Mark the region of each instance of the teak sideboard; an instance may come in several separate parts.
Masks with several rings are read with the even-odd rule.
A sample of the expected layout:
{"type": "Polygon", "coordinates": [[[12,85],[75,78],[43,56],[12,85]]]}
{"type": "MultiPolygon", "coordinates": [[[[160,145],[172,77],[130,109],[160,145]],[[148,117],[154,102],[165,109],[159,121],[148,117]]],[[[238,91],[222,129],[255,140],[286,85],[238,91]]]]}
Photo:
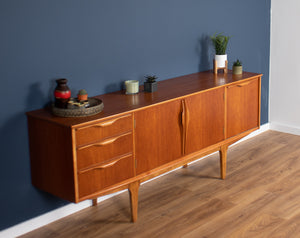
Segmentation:
{"type": "Polygon", "coordinates": [[[220,168],[221,178],[225,180],[227,150],[228,146],[260,127],[261,74],[244,72],[241,76],[230,73],[214,75],[212,71],[205,71],[158,82],[158,91],[153,93],[143,92],[143,86],[140,87],[140,93],[133,95],[127,95],[122,91],[95,96],[103,101],[104,105],[103,111],[96,115],[85,117],[69,118],[55,117],[48,108],[27,112],[31,166],[32,183],[38,188],[66,200],[77,203],[87,199],[93,199],[93,204],[97,205],[97,197],[125,189],[129,189],[132,217],[133,222],[137,220],[138,197],[138,191],[140,183],[154,177],[181,166],[185,167],[188,163],[218,150],[220,154],[220,168]]]}

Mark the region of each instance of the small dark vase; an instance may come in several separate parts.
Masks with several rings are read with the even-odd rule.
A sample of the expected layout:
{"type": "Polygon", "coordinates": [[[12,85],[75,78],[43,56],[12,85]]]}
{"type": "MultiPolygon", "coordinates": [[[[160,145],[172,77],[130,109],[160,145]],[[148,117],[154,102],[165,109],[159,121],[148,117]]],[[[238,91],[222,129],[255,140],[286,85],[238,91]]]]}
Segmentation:
{"type": "Polygon", "coordinates": [[[71,96],[71,92],[68,86],[67,85],[67,79],[57,79],[56,81],[57,85],[54,92],[55,100],[55,106],[59,108],[67,108],[67,105],[69,100],[71,96]]]}
{"type": "Polygon", "coordinates": [[[154,82],[144,82],[144,91],[149,92],[153,92],[157,91],[157,83],[156,81],[154,82]]]}

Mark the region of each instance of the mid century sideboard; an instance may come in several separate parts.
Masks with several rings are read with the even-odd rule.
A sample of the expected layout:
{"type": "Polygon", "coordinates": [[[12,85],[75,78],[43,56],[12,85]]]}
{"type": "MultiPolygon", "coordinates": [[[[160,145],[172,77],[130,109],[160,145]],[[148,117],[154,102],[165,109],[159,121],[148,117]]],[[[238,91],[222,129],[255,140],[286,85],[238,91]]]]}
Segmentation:
{"type": "Polygon", "coordinates": [[[97,197],[125,189],[129,189],[131,204],[132,220],[137,221],[138,193],[140,183],[154,177],[181,166],[186,166],[190,162],[216,151],[220,152],[220,168],[221,178],[225,180],[227,150],[228,146],[260,127],[261,74],[245,72],[241,75],[225,74],[214,74],[210,71],[205,71],[158,82],[158,91],[153,93],[144,92],[141,85],[140,93],[133,95],[127,95],[121,91],[95,96],[103,101],[104,107],[102,112],[93,116],[73,118],[65,118],[54,116],[48,108],[27,112],[31,165],[32,182],[34,186],[61,198],[76,203],[88,199],[92,199],[95,206],[97,202],[97,197]]]}

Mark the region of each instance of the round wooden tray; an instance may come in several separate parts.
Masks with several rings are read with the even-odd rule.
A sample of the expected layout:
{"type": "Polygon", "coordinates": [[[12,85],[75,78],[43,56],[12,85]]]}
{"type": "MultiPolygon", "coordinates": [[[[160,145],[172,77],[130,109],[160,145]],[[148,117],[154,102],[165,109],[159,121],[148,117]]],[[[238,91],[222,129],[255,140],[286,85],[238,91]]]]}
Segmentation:
{"type": "Polygon", "coordinates": [[[81,117],[94,115],[101,112],[103,110],[104,106],[102,100],[95,98],[88,98],[89,107],[68,108],[68,109],[59,108],[55,107],[53,103],[52,107],[52,111],[54,115],[62,117],[81,117]]]}

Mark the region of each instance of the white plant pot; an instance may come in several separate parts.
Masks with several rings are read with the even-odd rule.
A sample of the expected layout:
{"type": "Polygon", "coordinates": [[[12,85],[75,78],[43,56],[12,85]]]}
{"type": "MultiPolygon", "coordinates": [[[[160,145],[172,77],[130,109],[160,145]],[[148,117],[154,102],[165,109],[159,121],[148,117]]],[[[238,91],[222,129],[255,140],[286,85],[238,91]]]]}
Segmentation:
{"type": "Polygon", "coordinates": [[[126,82],[125,80],[126,94],[135,94],[139,92],[139,81],[135,80],[127,80],[126,82]]]}
{"type": "Polygon", "coordinates": [[[219,68],[223,68],[227,65],[225,63],[227,59],[227,54],[223,55],[215,55],[215,59],[217,62],[217,67],[219,68]]]}

